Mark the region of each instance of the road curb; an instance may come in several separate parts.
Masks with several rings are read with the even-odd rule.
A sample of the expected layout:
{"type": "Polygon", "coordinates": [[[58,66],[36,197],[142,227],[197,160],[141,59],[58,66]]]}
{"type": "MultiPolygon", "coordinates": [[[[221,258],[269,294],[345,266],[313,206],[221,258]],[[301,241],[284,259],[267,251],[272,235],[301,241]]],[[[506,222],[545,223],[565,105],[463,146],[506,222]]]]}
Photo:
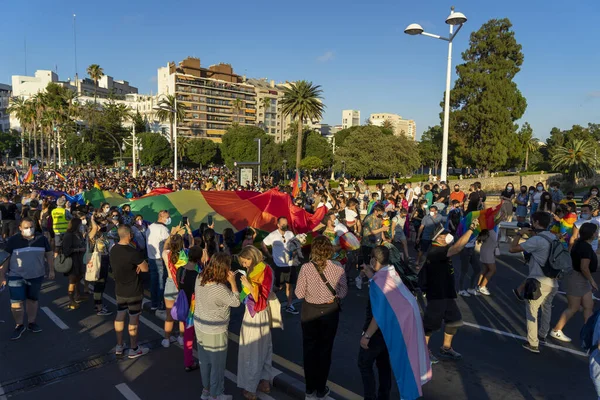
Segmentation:
{"type": "Polygon", "coordinates": [[[273,378],[273,386],[284,393],[296,399],[305,399],[305,383],[285,373],[281,373],[273,378]]]}

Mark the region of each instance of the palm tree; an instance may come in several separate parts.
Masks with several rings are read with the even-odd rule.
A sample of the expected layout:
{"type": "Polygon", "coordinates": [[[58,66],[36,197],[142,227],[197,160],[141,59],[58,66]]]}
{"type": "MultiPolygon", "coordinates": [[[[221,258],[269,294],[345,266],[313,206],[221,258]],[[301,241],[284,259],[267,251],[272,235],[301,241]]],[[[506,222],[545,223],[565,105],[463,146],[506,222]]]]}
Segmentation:
{"type": "Polygon", "coordinates": [[[300,165],[302,157],[303,125],[305,120],[321,120],[324,109],[324,105],[321,101],[322,97],[322,91],[320,85],[313,85],[312,83],[302,80],[290,84],[290,87],[284,88],[284,96],[281,102],[282,106],[282,111],[285,116],[289,115],[294,119],[298,121],[298,135],[296,157],[296,175],[300,176],[300,165]]]}
{"type": "Polygon", "coordinates": [[[263,97],[260,101],[260,107],[264,109],[264,118],[265,122],[264,126],[267,133],[269,130],[266,123],[267,115],[267,111],[271,106],[272,102],[271,98],[267,97],[263,97]]]}
{"type": "Polygon", "coordinates": [[[178,156],[180,161],[183,161],[183,159],[187,154],[188,148],[192,139],[190,137],[178,136],[177,140],[178,142],[178,156]]]}
{"type": "Polygon", "coordinates": [[[21,127],[21,159],[23,163],[25,158],[24,135],[26,130],[28,130],[32,120],[31,110],[27,102],[24,98],[20,97],[12,97],[10,100],[10,104],[6,111],[10,114],[15,114],[15,117],[19,120],[21,127]]]}
{"type": "Polygon", "coordinates": [[[156,113],[156,117],[162,122],[169,121],[170,125],[170,145],[172,149],[174,146],[174,141],[173,139],[175,118],[177,121],[181,121],[185,118],[186,114],[187,107],[181,103],[177,103],[176,100],[175,95],[165,95],[165,97],[158,102],[158,107],[160,108],[156,113]],[[176,109],[176,113],[172,111],[176,109]]]}
{"type": "Polygon", "coordinates": [[[577,139],[567,143],[565,146],[558,146],[554,148],[554,154],[552,158],[553,169],[565,172],[577,184],[580,178],[588,178],[594,175],[594,171],[592,167],[594,163],[594,157],[593,144],[585,140],[577,139]]]}
{"type": "Polygon", "coordinates": [[[97,64],[92,64],[87,68],[87,72],[90,77],[94,82],[95,86],[94,91],[94,97],[95,103],[97,100],[97,95],[98,81],[105,75],[102,68],[97,64]]]}
{"type": "Polygon", "coordinates": [[[237,117],[236,118],[232,118],[233,122],[239,122],[239,112],[240,112],[243,107],[244,109],[245,104],[243,100],[239,98],[235,99],[231,101],[231,106],[234,113],[237,117]]]}
{"type": "Polygon", "coordinates": [[[528,169],[529,156],[530,152],[534,152],[537,151],[540,146],[539,141],[539,139],[535,138],[531,138],[524,144],[525,146],[525,171],[529,170],[528,169]]]}
{"type": "Polygon", "coordinates": [[[387,119],[383,122],[382,127],[384,129],[391,130],[392,134],[395,134],[395,128],[393,122],[388,119],[387,119]]]}

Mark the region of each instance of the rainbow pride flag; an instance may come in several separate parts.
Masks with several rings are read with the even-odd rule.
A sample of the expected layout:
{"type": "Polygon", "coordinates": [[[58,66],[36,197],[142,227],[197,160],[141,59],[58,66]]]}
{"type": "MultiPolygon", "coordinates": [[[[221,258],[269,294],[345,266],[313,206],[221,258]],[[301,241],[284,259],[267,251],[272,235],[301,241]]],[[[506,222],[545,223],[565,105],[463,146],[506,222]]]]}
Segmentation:
{"type": "Polygon", "coordinates": [[[30,183],[34,181],[34,175],[33,173],[32,166],[30,165],[28,170],[23,179],[23,182],[26,183],[30,183]]]}
{"type": "Polygon", "coordinates": [[[432,379],[432,371],[420,312],[415,298],[405,286],[394,267],[390,265],[383,268],[376,272],[371,281],[369,293],[373,315],[382,333],[388,349],[390,361],[402,399],[411,400],[417,399],[423,395],[422,386],[432,379]]]}
{"type": "Polygon", "coordinates": [[[560,239],[562,243],[568,246],[569,241],[572,235],[574,224],[577,220],[577,213],[569,213],[558,222],[553,224],[550,230],[552,233],[561,235],[561,239],[560,239]]]}
{"type": "Polygon", "coordinates": [[[21,182],[21,179],[20,179],[18,171],[15,168],[15,184],[16,186],[20,186],[21,182]]]}
{"type": "Polygon", "coordinates": [[[57,178],[61,181],[66,181],[66,177],[64,175],[57,171],[55,171],[55,174],[57,178]]]}
{"type": "Polygon", "coordinates": [[[96,189],[101,190],[101,188],[99,184],[97,178],[96,180],[95,178],[93,187],[96,189]]]}
{"type": "Polygon", "coordinates": [[[479,219],[479,228],[473,232],[471,238],[477,237],[481,231],[485,229],[490,230],[494,229],[499,221],[501,204],[498,204],[497,206],[478,211],[471,212],[462,218],[457,228],[457,239],[461,237],[468,229],[471,224],[475,219],[479,219]]]}
{"type": "Polygon", "coordinates": [[[298,172],[296,172],[296,175],[294,180],[293,182],[292,195],[295,199],[297,197],[300,191],[301,184],[300,181],[300,177],[298,172]]]}
{"type": "Polygon", "coordinates": [[[252,317],[257,313],[264,310],[268,305],[268,297],[272,290],[273,280],[273,273],[270,267],[263,262],[261,262],[254,267],[248,276],[248,280],[252,283],[253,288],[251,290],[244,286],[240,294],[240,301],[244,303],[247,307],[249,312],[252,317]]]}

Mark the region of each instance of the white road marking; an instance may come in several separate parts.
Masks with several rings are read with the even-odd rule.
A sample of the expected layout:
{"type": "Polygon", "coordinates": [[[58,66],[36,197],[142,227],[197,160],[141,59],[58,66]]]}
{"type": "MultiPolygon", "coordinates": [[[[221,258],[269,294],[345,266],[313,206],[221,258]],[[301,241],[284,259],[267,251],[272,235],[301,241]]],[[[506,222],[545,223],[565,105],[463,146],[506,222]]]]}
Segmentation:
{"type": "MultiPolygon", "coordinates": [[[[525,341],[528,339],[525,337],[508,332],[502,331],[495,329],[467,322],[463,322],[464,325],[470,327],[508,337],[525,341]]],[[[548,342],[545,346],[553,349],[562,351],[570,353],[575,355],[582,356],[587,358],[589,356],[584,352],[565,347],[557,345],[548,342]]]]}
{"type": "Polygon", "coordinates": [[[3,394],[5,393],[3,388],[2,387],[1,385],[0,388],[0,400],[7,400],[7,397],[3,394]]]}
{"type": "Polygon", "coordinates": [[[128,400],[141,400],[129,387],[126,383],[122,383],[114,387],[128,400]]]}
{"type": "Polygon", "coordinates": [[[41,309],[57,326],[63,330],[69,329],[68,325],[67,325],[52,311],[47,307],[41,307],[41,309]]]}

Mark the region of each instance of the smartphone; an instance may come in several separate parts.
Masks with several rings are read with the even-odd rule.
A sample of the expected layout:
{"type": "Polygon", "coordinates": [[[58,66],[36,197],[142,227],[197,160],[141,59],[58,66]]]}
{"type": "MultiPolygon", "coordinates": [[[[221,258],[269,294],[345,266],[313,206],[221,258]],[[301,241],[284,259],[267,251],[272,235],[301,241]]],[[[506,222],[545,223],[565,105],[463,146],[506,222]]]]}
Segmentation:
{"type": "Polygon", "coordinates": [[[209,214],[208,217],[208,222],[207,222],[210,227],[213,223],[213,219],[212,215],[209,214]]]}
{"type": "Polygon", "coordinates": [[[239,269],[237,270],[233,273],[242,275],[247,276],[247,272],[243,270],[239,269]]]}
{"type": "Polygon", "coordinates": [[[182,218],[182,224],[183,226],[187,226],[189,223],[188,217],[184,216],[182,218]]]}

